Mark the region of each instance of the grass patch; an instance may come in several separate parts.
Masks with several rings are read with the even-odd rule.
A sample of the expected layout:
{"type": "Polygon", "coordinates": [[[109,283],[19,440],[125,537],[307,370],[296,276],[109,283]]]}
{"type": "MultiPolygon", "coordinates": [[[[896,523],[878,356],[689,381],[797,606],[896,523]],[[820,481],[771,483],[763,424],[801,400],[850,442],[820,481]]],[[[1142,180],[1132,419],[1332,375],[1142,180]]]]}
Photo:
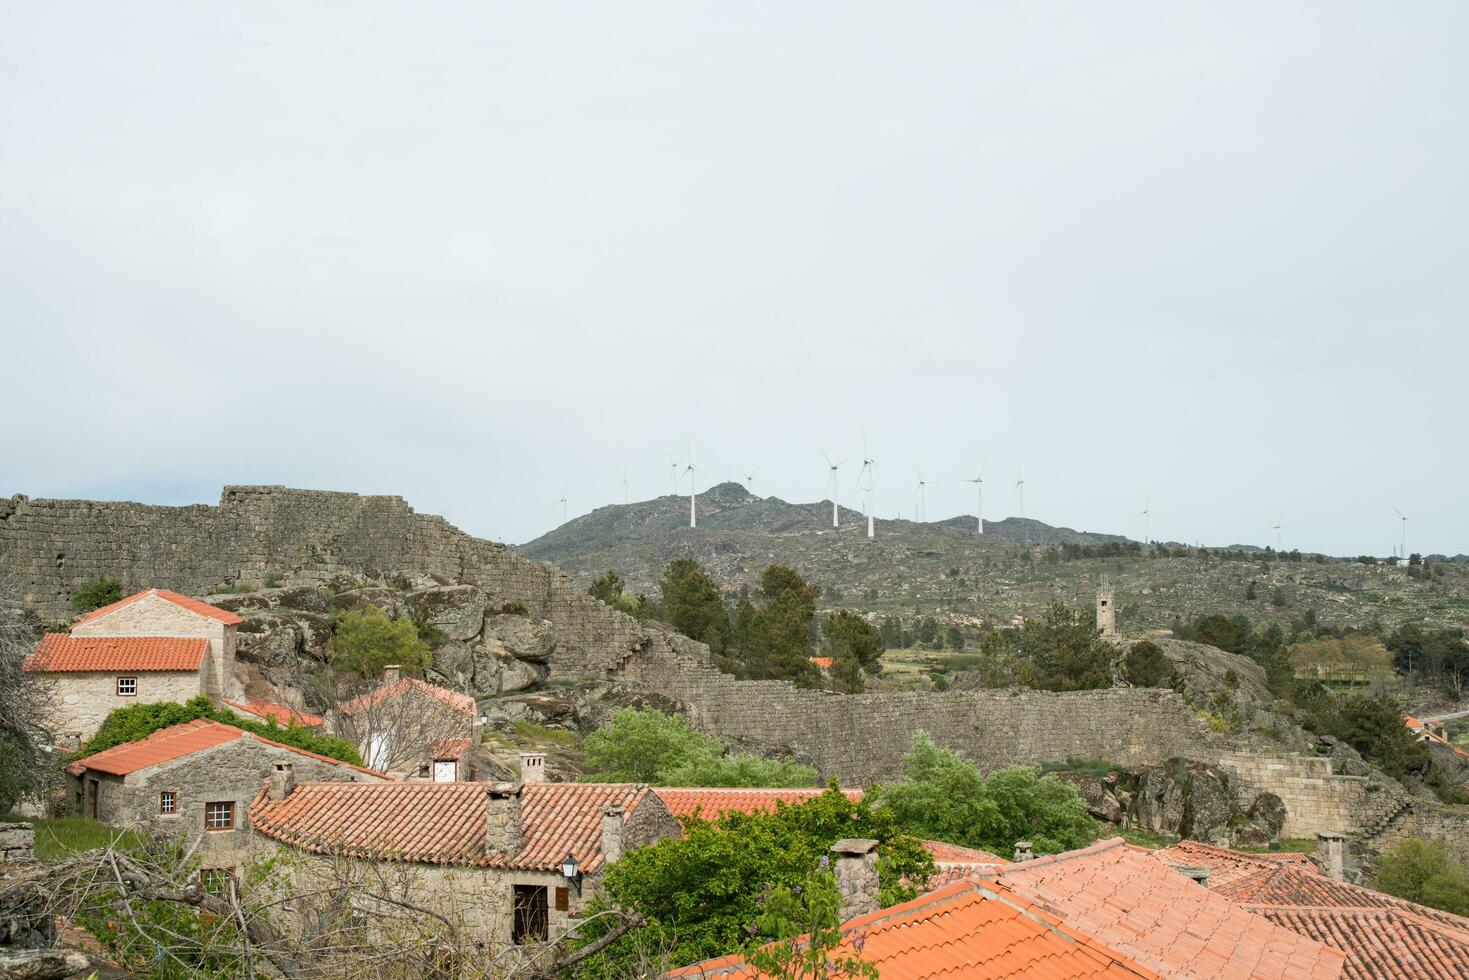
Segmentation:
{"type": "Polygon", "coordinates": [[[1064,762],[1056,762],[1044,763],[1040,767],[1043,773],[1066,772],[1071,772],[1098,777],[1102,777],[1115,770],[1123,768],[1111,761],[1099,759],[1081,759],[1069,756],[1064,762]]]}
{"type": "Polygon", "coordinates": [[[34,826],[36,856],[42,860],[58,860],[75,853],[102,847],[115,843],[125,849],[137,847],[141,841],[135,831],[120,829],[79,815],[59,818],[36,818],[29,821],[34,826]]]}
{"type": "Polygon", "coordinates": [[[539,725],[522,719],[517,719],[514,723],[515,730],[517,737],[523,741],[538,742],[551,742],[562,745],[574,745],[578,742],[575,734],[563,729],[539,725]]]}
{"type": "Polygon", "coordinates": [[[1278,847],[1272,848],[1268,846],[1260,847],[1240,847],[1235,849],[1243,852],[1258,853],[1277,853],[1286,852],[1311,854],[1316,850],[1317,842],[1314,838],[1283,838],[1278,841],[1278,847]]]}
{"type": "Polygon", "coordinates": [[[1167,847],[1179,842],[1179,838],[1134,827],[1121,830],[1119,833],[1128,844],[1154,850],[1167,847]]]}

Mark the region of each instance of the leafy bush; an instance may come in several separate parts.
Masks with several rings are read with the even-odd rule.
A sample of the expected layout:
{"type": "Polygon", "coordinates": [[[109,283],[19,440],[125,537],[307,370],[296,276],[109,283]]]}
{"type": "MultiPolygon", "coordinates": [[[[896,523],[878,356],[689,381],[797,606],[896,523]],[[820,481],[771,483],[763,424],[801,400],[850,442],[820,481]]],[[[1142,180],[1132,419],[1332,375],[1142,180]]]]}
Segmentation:
{"type": "Polygon", "coordinates": [[[1039,851],[1052,853],[1084,846],[1096,840],[1099,828],[1073,786],[1035,768],[1015,766],[984,776],[974,765],[954,751],[936,746],[926,732],[917,732],[904,762],[904,782],[879,788],[876,798],[884,811],[891,813],[901,828],[915,835],[988,850],[1004,856],[1011,852],[1017,840],[1030,840],[1039,851]]]}
{"type": "Polygon", "coordinates": [[[1125,655],[1123,664],[1124,674],[1128,682],[1138,687],[1173,687],[1179,677],[1176,670],[1157,644],[1149,640],[1142,640],[1129,646],[1125,655]]]}
{"type": "Polygon", "coordinates": [[[230,725],[278,742],[355,765],[363,765],[358,749],[344,740],[295,725],[283,727],[272,721],[250,721],[214,706],[207,696],[199,695],[182,704],[168,702],[132,705],[112,711],[92,737],[83,746],[75,758],[81,758],[121,744],[143,738],[158,730],[202,718],[230,725]]]}
{"type": "Polygon", "coordinates": [[[1452,858],[1446,844],[1439,840],[1428,841],[1418,838],[1407,838],[1382,854],[1375,884],[1379,890],[1404,899],[1460,915],[1469,915],[1469,866],[1452,858]]]}
{"type": "Polygon", "coordinates": [[[616,782],[640,782],[655,785],[804,787],[816,785],[817,773],[811,767],[745,754],[726,755],[726,744],[720,740],[692,729],[683,717],[650,710],[625,708],[616,711],[610,724],[588,735],[584,742],[588,772],[583,781],[616,782]]]}
{"type": "Polygon", "coordinates": [[[93,580],[85,580],[71,593],[70,604],[77,613],[84,614],[121,600],[123,597],[122,582],[116,578],[104,576],[93,580]]]}
{"type": "Polygon", "coordinates": [[[379,676],[387,665],[401,665],[406,671],[418,672],[431,663],[431,650],[412,621],[392,618],[372,605],[344,614],[327,644],[334,667],[367,676],[379,676]]]}
{"type": "Polygon", "coordinates": [[[1028,687],[1056,691],[1090,690],[1112,686],[1110,664],[1114,648],[1102,641],[1091,617],[1083,611],[1073,611],[1060,602],[1052,602],[1045,615],[1026,620],[1020,634],[1019,651],[1023,659],[1019,672],[1021,682],[1028,687]]]}
{"type": "Polygon", "coordinates": [[[523,604],[518,602],[505,602],[500,609],[500,613],[506,615],[512,615],[529,616],[529,609],[523,604]]]}
{"type": "MultiPolygon", "coordinates": [[[[803,886],[836,841],[847,837],[879,840],[880,903],[885,907],[915,897],[936,869],[921,842],[904,834],[891,815],[851,801],[834,789],[801,806],[778,805],[774,812],[754,814],[730,813],[711,823],[693,817],[685,822],[684,836],[633,850],[606,870],[604,881],[606,897],[595,902],[591,911],[612,906],[638,911],[646,921],[582,965],[583,976],[632,976],[641,951],[665,950],[675,966],[738,950],[761,920],[766,890],[803,886]]],[[[600,920],[591,922],[581,938],[590,943],[598,937],[600,920]]]]}

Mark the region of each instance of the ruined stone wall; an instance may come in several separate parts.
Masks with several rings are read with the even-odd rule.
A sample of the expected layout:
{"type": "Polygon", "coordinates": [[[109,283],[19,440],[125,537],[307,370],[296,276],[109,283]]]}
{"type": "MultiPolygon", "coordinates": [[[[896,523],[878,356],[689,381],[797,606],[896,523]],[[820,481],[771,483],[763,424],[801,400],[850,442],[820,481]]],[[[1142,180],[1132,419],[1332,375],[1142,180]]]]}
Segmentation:
{"type": "Polygon", "coordinates": [[[1336,774],[1330,759],[1293,753],[1267,754],[1254,753],[1226,753],[1218,762],[1242,782],[1242,789],[1249,791],[1267,790],[1279,796],[1287,806],[1287,818],[1282,832],[1286,837],[1308,838],[1320,833],[1356,834],[1360,832],[1393,808],[1403,795],[1402,790],[1371,778],[1336,774]]]}
{"type": "Polygon", "coordinates": [[[1364,830],[1361,835],[1361,843],[1374,850],[1383,851],[1410,837],[1444,841],[1458,861],[1469,862],[1469,806],[1450,806],[1418,798],[1407,798],[1397,801],[1396,805],[1386,816],[1364,830]]]}

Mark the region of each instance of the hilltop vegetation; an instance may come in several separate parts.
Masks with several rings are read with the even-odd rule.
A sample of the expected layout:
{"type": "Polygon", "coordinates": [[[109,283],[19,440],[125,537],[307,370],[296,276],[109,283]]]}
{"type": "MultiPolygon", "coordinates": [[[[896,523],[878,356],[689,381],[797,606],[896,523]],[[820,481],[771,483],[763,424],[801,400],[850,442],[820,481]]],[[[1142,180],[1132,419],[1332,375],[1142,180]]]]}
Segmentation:
{"type": "Polygon", "coordinates": [[[986,521],[983,539],[977,538],[973,516],[930,523],[879,519],[877,538],[867,539],[862,515],[843,507],[839,528],[831,527],[831,502],[797,504],[753,495],[729,482],[698,495],[699,528],[688,528],[688,498],[668,496],[649,501],[600,508],[519,547],[527,556],[556,564],[586,586],[610,568],[616,569],[629,596],[653,595],[668,564],[678,558],[696,559],[725,590],[755,589],[766,566],[786,565],[822,589],[821,608],[896,615],[910,621],[932,616],[939,626],[997,624],[1043,612],[1053,600],[1087,609],[1104,580],[1117,591],[1121,621],[1128,630],[1170,628],[1205,612],[1285,620],[1312,609],[1325,624],[1360,627],[1376,621],[1392,628],[1409,622],[1427,630],[1461,625],[1469,618],[1469,563],[1455,561],[1401,568],[1367,557],[1333,558],[1247,546],[1201,549],[1172,544],[1147,549],[1121,536],[1053,527],[1033,520],[986,521]]]}

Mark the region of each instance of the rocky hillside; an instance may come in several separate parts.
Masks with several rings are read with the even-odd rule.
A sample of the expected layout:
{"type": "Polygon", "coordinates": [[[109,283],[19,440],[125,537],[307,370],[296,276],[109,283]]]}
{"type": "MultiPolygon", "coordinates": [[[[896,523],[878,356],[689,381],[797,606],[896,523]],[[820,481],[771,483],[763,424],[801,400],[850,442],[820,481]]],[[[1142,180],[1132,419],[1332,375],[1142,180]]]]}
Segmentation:
{"type": "Polygon", "coordinates": [[[600,508],[519,547],[522,554],[557,565],[584,586],[608,569],[615,569],[636,592],[654,593],[660,573],[674,558],[691,557],[703,563],[728,591],[754,586],[767,564],[787,564],[824,588],[826,604],[882,614],[931,615],[948,622],[1007,622],[1015,615],[1033,615],[1054,599],[1087,608],[1104,579],[1115,588],[1125,629],[1166,628],[1197,612],[1221,612],[1285,621],[1312,608],[1324,622],[1344,625],[1414,621],[1426,626],[1462,624],[1469,616],[1469,565],[1450,562],[1435,566],[1433,578],[1411,579],[1404,569],[1315,556],[1299,562],[1274,561],[1262,550],[1241,546],[1234,558],[1140,555],[1063,559],[1061,545],[1105,546],[1127,541],[1121,536],[1055,527],[1033,520],[986,521],[983,539],[976,536],[972,516],[931,523],[881,520],[875,539],[867,539],[861,513],[842,507],[839,528],[831,527],[831,502],[798,504],[752,495],[738,484],[725,482],[698,496],[699,527],[688,528],[688,497],[670,497],[600,508]]]}

